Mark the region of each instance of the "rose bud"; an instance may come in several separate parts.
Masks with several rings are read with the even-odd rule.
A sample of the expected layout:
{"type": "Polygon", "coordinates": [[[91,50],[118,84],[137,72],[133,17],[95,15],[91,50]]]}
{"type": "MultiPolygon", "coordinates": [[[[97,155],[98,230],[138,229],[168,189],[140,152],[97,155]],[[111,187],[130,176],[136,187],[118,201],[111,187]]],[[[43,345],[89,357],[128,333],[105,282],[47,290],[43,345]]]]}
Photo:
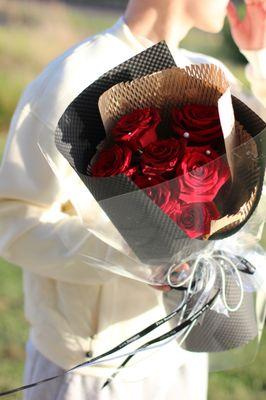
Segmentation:
{"type": "Polygon", "coordinates": [[[181,161],[185,151],[185,140],[178,140],[174,138],[167,138],[169,139],[158,140],[155,142],[150,144],[145,148],[143,153],[140,158],[140,162],[143,174],[151,175],[164,174],[173,171],[177,163],[181,161]]]}
{"type": "Polygon", "coordinates": [[[187,203],[210,202],[214,199],[223,185],[227,182],[230,177],[230,170],[226,161],[222,158],[213,150],[206,146],[202,146],[200,147],[188,147],[180,165],[178,167],[177,172],[180,189],[180,200],[184,201],[187,203]]]}
{"type": "Polygon", "coordinates": [[[218,107],[214,106],[192,104],[194,105],[185,105],[182,109],[174,108],[171,113],[171,130],[176,133],[178,137],[181,137],[187,139],[189,145],[202,145],[207,143],[209,144],[214,141],[217,143],[217,139],[220,139],[222,145],[224,143],[222,130],[219,116],[218,107]]]}
{"type": "Polygon", "coordinates": [[[211,225],[211,220],[216,220],[220,218],[220,214],[213,202],[206,203],[180,204],[180,213],[172,214],[172,217],[175,217],[175,220],[179,227],[191,238],[199,238],[199,237],[210,233],[211,225]]]}
{"type": "Polygon", "coordinates": [[[96,159],[93,163],[91,168],[91,172],[92,176],[99,177],[104,177],[113,176],[119,174],[125,174],[129,173],[129,175],[135,171],[131,169],[135,167],[130,167],[132,156],[132,151],[126,146],[124,146],[119,144],[115,144],[110,147],[104,149],[100,151],[96,159]]]}
{"type": "Polygon", "coordinates": [[[161,121],[161,118],[158,110],[154,108],[146,108],[140,109],[134,111],[129,114],[125,115],[117,122],[115,126],[111,132],[112,138],[117,142],[124,142],[134,151],[145,148],[149,144],[157,140],[157,133],[156,131],[157,127],[161,121]]]}

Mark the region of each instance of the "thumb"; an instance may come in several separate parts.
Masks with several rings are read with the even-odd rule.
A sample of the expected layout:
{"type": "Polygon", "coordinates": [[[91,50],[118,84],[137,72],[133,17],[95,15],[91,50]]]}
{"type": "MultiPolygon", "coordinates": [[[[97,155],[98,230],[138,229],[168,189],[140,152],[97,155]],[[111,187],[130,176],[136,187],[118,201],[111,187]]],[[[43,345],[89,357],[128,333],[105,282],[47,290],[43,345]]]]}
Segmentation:
{"type": "Polygon", "coordinates": [[[236,6],[230,1],[227,7],[227,14],[229,21],[232,27],[233,26],[234,26],[238,24],[238,23],[242,21],[239,18],[236,6]]]}
{"type": "Polygon", "coordinates": [[[154,288],[155,289],[165,292],[169,292],[171,289],[171,287],[167,285],[148,285],[154,288]]]}

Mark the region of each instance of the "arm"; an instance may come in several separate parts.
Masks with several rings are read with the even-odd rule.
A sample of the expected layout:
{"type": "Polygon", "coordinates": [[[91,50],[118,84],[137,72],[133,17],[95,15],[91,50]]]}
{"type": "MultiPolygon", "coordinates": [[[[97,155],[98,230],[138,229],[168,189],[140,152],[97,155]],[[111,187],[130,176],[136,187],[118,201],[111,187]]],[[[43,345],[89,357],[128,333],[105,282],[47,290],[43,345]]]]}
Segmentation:
{"type": "Polygon", "coordinates": [[[241,50],[241,51],[248,61],[245,71],[246,76],[250,83],[252,92],[257,98],[261,103],[264,110],[264,118],[266,114],[265,107],[266,109],[266,48],[259,50],[241,50]]]}
{"type": "MultiPolygon", "coordinates": [[[[86,227],[77,212],[70,215],[62,211],[62,204],[67,200],[61,183],[51,170],[37,143],[38,135],[48,141],[51,150],[50,156],[59,169],[63,169],[66,178],[73,171],[61,154],[57,150],[53,142],[53,132],[40,121],[26,106],[18,116],[14,115],[7,141],[0,170],[0,256],[8,261],[37,274],[48,277],[72,283],[83,283],[94,284],[103,283],[113,278],[114,274],[100,268],[105,261],[131,268],[137,267],[139,263],[133,259],[134,255],[120,243],[111,245],[97,236],[94,230],[97,221],[91,218],[86,227]],[[83,262],[79,252],[89,255],[88,265],[83,262]]],[[[111,221],[105,220],[105,236],[115,234],[111,221]]],[[[93,201],[87,207],[90,215],[94,215],[93,201]]]]}

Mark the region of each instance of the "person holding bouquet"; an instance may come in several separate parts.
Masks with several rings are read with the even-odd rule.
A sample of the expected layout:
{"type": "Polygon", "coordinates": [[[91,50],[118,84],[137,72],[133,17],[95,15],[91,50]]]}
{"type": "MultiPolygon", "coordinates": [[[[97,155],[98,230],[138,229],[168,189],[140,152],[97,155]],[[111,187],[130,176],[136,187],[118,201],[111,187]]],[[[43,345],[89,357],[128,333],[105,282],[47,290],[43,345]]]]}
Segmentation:
{"type": "MultiPolygon", "coordinates": [[[[254,96],[248,100],[262,117],[266,114],[266,4],[264,0],[246,1],[246,14],[243,20],[239,19],[234,3],[224,0],[130,0],[123,16],[110,28],[84,40],[53,60],[35,80],[28,85],[20,99],[12,119],[0,171],[0,256],[23,269],[26,317],[30,324],[30,335],[27,346],[24,382],[26,384],[58,374],[107,350],[166,314],[162,302],[162,292],[172,290],[169,286],[155,287],[82,263],[78,255],[81,251],[101,260],[128,265],[134,262],[130,255],[130,249],[120,242],[116,230],[81,181],[56,148],[54,141],[54,132],[61,115],[74,98],[104,73],[161,40],[166,40],[178,67],[199,63],[212,63],[221,66],[231,84],[232,93],[242,98],[240,84],[222,62],[212,57],[179,48],[179,43],[193,27],[214,33],[221,31],[227,13],[235,42],[248,61],[246,71],[254,96]],[[61,172],[60,177],[56,176],[44,157],[38,144],[39,137],[50,150],[49,157],[61,172]]],[[[208,362],[206,354],[188,353],[172,341],[157,351],[145,354],[137,364],[130,367],[114,382],[101,390],[103,383],[120,361],[116,360],[93,366],[80,368],[60,378],[24,392],[24,400],[121,399],[166,399],[203,400],[207,398],[208,378],[208,362]]]]}

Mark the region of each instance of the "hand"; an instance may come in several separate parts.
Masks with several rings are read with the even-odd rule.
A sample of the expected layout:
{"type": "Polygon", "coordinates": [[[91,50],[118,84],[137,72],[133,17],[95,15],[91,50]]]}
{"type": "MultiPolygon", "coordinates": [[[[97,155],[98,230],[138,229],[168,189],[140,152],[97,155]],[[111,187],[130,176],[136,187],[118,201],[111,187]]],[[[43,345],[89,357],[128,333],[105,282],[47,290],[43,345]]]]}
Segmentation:
{"type": "MultiPolygon", "coordinates": [[[[173,289],[171,286],[167,285],[148,285],[154,288],[161,291],[168,292],[173,289]]],[[[178,265],[178,270],[177,268],[176,272],[178,275],[179,276],[182,271],[189,271],[190,269],[190,267],[188,263],[184,263],[180,265],[178,265]]]]}
{"type": "Polygon", "coordinates": [[[231,31],[232,36],[236,44],[240,49],[245,50],[257,50],[262,49],[266,47],[266,0],[245,0],[246,6],[246,12],[245,16],[242,21],[239,17],[237,10],[235,6],[231,0],[228,6],[227,11],[227,15],[229,20],[231,31]]]}

